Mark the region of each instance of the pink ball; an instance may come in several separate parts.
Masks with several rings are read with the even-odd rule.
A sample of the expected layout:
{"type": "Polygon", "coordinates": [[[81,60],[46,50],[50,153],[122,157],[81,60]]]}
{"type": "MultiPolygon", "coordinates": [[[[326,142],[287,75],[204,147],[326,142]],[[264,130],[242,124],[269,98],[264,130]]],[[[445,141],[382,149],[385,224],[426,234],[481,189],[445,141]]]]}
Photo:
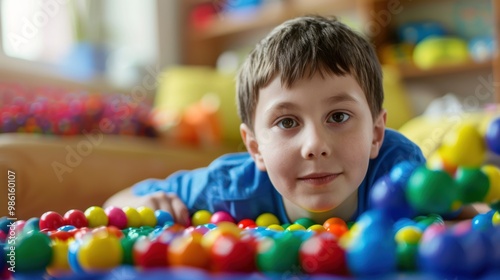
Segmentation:
{"type": "Polygon", "coordinates": [[[459,236],[464,235],[471,231],[472,229],[472,224],[471,220],[463,220],[465,221],[461,221],[454,225],[453,226],[451,229],[452,234],[456,236],[459,236]]]}
{"type": "Polygon", "coordinates": [[[120,229],[123,229],[127,227],[127,217],[124,211],[120,208],[112,206],[110,206],[105,209],[105,212],[108,217],[108,225],[112,225],[115,226],[120,229]]]}
{"type": "Polygon", "coordinates": [[[425,231],[423,233],[421,238],[420,243],[426,242],[443,233],[446,231],[446,226],[443,224],[435,223],[430,225],[429,225],[425,231]]]}
{"type": "Polygon", "coordinates": [[[230,222],[235,223],[235,221],[233,217],[228,213],[223,211],[218,211],[214,213],[213,213],[211,217],[210,222],[216,224],[220,222],[230,222]]]}

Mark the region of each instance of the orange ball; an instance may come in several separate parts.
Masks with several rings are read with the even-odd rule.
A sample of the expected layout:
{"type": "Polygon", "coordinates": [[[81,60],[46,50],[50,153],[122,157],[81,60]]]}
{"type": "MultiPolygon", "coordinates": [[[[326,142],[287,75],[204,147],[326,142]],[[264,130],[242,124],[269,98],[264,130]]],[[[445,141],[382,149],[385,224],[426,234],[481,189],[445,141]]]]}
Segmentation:
{"type": "Polygon", "coordinates": [[[331,233],[338,238],[342,237],[347,231],[348,233],[348,229],[347,225],[341,224],[330,224],[326,229],[326,231],[331,233]]]}
{"type": "Polygon", "coordinates": [[[328,229],[329,226],[333,224],[338,224],[343,225],[347,227],[347,226],[346,222],[342,219],[337,217],[333,217],[328,219],[323,223],[323,227],[326,229],[328,229]]]}

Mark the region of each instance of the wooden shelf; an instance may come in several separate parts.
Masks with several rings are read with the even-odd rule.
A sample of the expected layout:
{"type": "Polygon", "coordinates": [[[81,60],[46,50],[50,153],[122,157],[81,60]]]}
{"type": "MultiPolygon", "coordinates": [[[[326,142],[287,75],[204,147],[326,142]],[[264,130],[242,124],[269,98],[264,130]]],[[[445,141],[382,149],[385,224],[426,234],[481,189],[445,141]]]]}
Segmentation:
{"type": "Polygon", "coordinates": [[[276,26],[286,20],[301,15],[312,13],[319,13],[328,10],[334,10],[338,12],[346,11],[355,7],[359,0],[346,1],[342,0],[312,0],[308,1],[294,0],[283,0],[281,1],[271,2],[260,7],[240,13],[224,13],[217,16],[210,22],[209,22],[205,28],[193,29],[193,37],[200,39],[210,39],[233,35],[264,28],[276,26]]]}
{"type": "Polygon", "coordinates": [[[440,66],[428,69],[422,69],[412,64],[401,64],[397,66],[401,74],[401,77],[406,79],[415,78],[425,78],[433,76],[449,75],[453,74],[466,73],[472,71],[488,70],[488,69],[492,70],[492,60],[481,62],[470,61],[464,64],[452,65],[440,66]]]}

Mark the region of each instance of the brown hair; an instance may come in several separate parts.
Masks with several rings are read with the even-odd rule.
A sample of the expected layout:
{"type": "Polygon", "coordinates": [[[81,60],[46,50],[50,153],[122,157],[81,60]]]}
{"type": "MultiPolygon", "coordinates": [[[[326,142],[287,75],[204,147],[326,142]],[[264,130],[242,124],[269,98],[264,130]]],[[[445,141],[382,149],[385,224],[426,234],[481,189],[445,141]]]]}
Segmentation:
{"type": "Polygon", "coordinates": [[[318,71],[323,76],[327,74],[333,74],[341,76],[349,74],[354,77],[364,92],[371,111],[373,120],[381,112],[384,95],[382,84],[382,74],[381,67],[373,47],[364,37],[333,17],[325,17],[313,15],[295,18],[287,21],[277,27],[265,38],[257,44],[240,69],[237,79],[237,99],[238,111],[241,121],[253,129],[253,122],[259,90],[267,85],[276,75],[281,75],[281,83],[289,88],[298,80],[305,77],[311,77],[318,71]]]}

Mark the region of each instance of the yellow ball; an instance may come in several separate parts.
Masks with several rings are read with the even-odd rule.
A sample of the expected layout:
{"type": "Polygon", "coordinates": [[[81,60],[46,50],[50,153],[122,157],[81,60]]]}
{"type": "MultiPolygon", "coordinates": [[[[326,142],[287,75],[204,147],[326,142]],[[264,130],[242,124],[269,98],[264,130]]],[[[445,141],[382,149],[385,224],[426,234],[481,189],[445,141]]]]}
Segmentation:
{"type": "Polygon", "coordinates": [[[51,262],[47,268],[47,271],[51,274],[56,275],[62,273],[71,271],[71,269],[68,260],[68,241],[54,240],[52,242],[52,258],[51,262]]]}
{"type": "Polygon", "coordinates": [[[484,202],[488,203],[489,204],[497,202],[500,198],[500,169],[497,167],[493,165],[486,165],[481,168],[481,169],[487,176],[489,180],[490,184],[490,186],[487,194],[484,200],[484,202]]]}
{"type": "Polygon", "coordinates": [[[292,231],[305,230],[307,229],[303,226],[299,224],[292,224],[286,228],[286,231],[292,231]]]}
{"type": "Polygon", "coordinates": [[[88,225],[90,228],[94,228],[102,226],[107,226],[109,221],[107,216],[103,208],[96,206],[92,206],[87,209],[84,213],[88,221],[88,225]]]}
{"type": "Polygon", "coordinates": [[[271,224],[273,225],[270,225],[266,228],[268,229],[278,231],[284,231],[284,229],[281,225],[275,224],[271,224]]]}
{"type": "Polygon", "coordinates": [[[207,210],[200,210],[196,212],[195,212],[192,217],[192,224],[193,226],[197,226],[206,224],[210,223],[210,218],[211,220],[212,214],[207,210]]]}
{"type": "Polygon", "coordinates": [[[307,229],[308,231],[323,232],[327,230],[322,226],[324,225],[316,224],[311,226],[307,229]]]}
{"type": "Polygon", "coordinates": [[[484,140],[477,128],[471,123],[462,123],[456,130],[445,136],[443,144],[440,148],[440,154],[446,162],[457,166],[468,167],[479,167],[484,163],[487,148],[484,140]]]}
{"type": "Polygon", "coordinates": [[[142,206],[138,208],[137,207],[137,212],[138,212],[141,218],[141,222],[143,226],[148,226],[155,227],[157,223],[156,214],[155,216],[154,210],[148,207],[142,206]]]}
{"type": "Polygon", "coordinates": [[[78,252],[77,259],[82,268],[87,271],[101,271],[110,269],[116,267],[121,264],[121,262],[123,255],[123,250],[119,240],[117,237],[110,235],[105,236],[99,235],[90,237],[87,241],[82,244],[78,252]]]}
{"type": "Polygon", "coordinates": [[[269,213],[263,213],[257,217],[256,222],[257,226],[266,227],[273,224],[280,224],[280,222],[277,217],[273,214],[269,213]]]}
{"type": "Polygon", "coordinates": [[[403,242],[411,244],[417,244],[420,240],[422,233],[421,229],[415,226],[405,226],[397,231],[396,236],[395,234],[395,239],[397,243],[403,243],[403,242]]]}
{"type": "Polygon", "coordinates": [[[500,212],[498,211],[496,211],[492,217],[492,221],[493,225],[498,226],[496,225],[500,225],[500,212]]]}
{"type": "Polygon", "coordinates": [[[127,227],[140,227],[142,224],[142,220],[141,216],[138,211],[134,208],[127,206],[125,207],[122,208],[122,209],[126,215],[127,219],[127,227]]]}

